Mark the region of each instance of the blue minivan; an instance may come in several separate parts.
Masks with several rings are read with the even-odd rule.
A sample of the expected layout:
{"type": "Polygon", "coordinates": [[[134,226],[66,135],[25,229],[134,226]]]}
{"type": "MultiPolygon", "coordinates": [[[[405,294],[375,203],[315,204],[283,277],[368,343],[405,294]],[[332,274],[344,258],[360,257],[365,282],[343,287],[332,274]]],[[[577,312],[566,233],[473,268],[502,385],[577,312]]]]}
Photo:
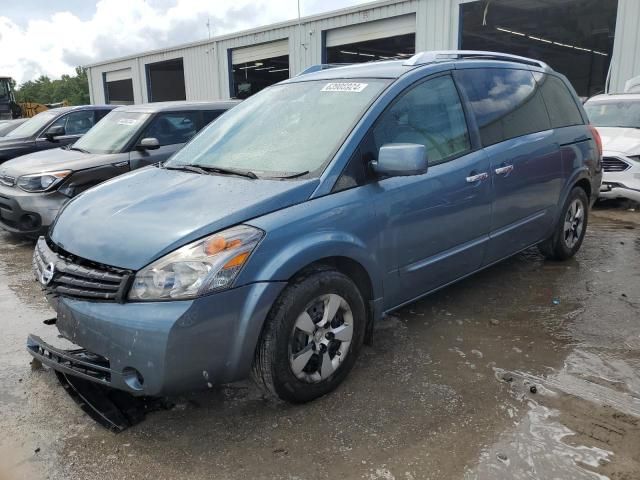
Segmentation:
{"type": "Polygon", "coordinates": [[[61,335],[81,348],[65,350],[32,335],[28,340],[28,352],[60,374],[104,385],[141,397],[172,394],[253,376],[267,392],[290,402],[306,402],[333,390],[351,370],[363,343],[372,340],[373,324],[386,313],[537,244],[546,258],[564,260],[576,254],[584,238],[590,209],[601,183],[601,144],[573,89],[565,78],[537,60],[489,52],[449,51],[419,53],[409,59],[328,68],[318,67],[262,91],[221,116],[166,162],[126,174],[86,191],[65,206],[47,235],[38,240],[34,255],[34,270],[57,314],[54,320],[61,335]]]}

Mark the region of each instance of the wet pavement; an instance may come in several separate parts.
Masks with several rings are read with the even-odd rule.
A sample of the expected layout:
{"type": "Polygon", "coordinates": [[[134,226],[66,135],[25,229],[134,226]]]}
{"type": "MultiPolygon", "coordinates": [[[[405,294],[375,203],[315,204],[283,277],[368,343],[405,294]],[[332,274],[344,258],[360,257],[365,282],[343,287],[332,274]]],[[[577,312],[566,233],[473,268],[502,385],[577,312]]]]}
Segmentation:
{"type": "Polygon", "coordinates": [[[29,272],[33,243],[22,242],[0,233],[0,463],[13,479],[325,479],[604,479],[628,480],[640,478],[640,212],[596,210],[581,251],[576,258],[564,263],[545,262],[536,250],[530,250],[399,311],[378,325],[374,347],[365,347],[359,361],[345,383],[336,392],[308,405],[294,406],[265,400],[249,381],[228,385],[174,400],[175,408],[150,414],[145,422],[117,435],[108,432],[84,415],[64,392],[51,371],[31,368],[24,344],[29,331],[50,339],[56,330],[41,323],[52,316],[29,272]]]}

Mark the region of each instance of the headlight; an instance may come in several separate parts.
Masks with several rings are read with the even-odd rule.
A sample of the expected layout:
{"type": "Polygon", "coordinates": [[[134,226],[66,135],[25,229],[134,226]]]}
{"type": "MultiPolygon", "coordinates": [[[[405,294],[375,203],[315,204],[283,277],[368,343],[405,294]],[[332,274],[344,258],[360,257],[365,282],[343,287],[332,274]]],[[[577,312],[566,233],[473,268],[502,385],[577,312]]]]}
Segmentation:
{"type": "Polygon", "coordinates": [[[187,299],[215,291],[222,290],[230,287],[263,235],[262,231],[253,227],[241,225],[218,233],[184,246],[149,265],[137,273],[129,294],[129,300],[187,299]]]}
{"type": "Polygon", "coordinates": [[[18,178],[17,184],[23,191],[35,193],[47,191],[62,182],[73,171],[69,170],[59,171],[42,173],[25,175],[18,178]]]}

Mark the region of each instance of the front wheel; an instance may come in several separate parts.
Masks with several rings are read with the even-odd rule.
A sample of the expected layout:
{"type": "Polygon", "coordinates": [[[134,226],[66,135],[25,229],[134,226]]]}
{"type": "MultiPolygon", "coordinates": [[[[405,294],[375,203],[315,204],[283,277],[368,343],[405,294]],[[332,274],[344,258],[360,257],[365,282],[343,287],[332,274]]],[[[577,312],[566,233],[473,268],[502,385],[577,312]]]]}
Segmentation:
{"type": "Polygon", "coordinates": [[[310,401],[332,391],[342,382],[353,366],[364,339],[366,316],[365,303],[356,285],[345,275],[334,270],[319,268],[299,277],[286,288],[272,309],[259,342],[253,366],[253,378],[267,393],[293,403],[301,403],[310,401]]]}
{"type": "Polygon", "coordinates": [[[565,260],[575,255],[582,245],[587,228],[589,208],[589,201],[584,189],[578,187],[574,187],[566,201],[554,232],[550,238],[539,244],[539,249],[544,256],[548,259],[555,260],[565,260]]]}

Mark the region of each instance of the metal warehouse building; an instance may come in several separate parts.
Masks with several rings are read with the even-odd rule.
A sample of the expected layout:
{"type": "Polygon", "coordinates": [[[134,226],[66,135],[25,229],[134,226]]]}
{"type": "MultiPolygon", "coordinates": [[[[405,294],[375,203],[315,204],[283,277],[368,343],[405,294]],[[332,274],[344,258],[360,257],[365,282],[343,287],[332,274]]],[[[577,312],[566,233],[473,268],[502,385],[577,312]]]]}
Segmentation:
{"type": "Polygon", "coordinates": [[[87,66],[92,103],[128,104],[172,100],[205,100],[246,97],[269,85],[295,75],[311,65],[322,63],[351,63],[411,56],[416,51],[454,49],[493,50],[541,59],[568,77],[581,97],[603,92],[607,83],[611,92],[621,92],[627,79],[640,75],[640,0],[383,0],[355,7],[213,38],[208,40],[97,63],[87,66]]]}

